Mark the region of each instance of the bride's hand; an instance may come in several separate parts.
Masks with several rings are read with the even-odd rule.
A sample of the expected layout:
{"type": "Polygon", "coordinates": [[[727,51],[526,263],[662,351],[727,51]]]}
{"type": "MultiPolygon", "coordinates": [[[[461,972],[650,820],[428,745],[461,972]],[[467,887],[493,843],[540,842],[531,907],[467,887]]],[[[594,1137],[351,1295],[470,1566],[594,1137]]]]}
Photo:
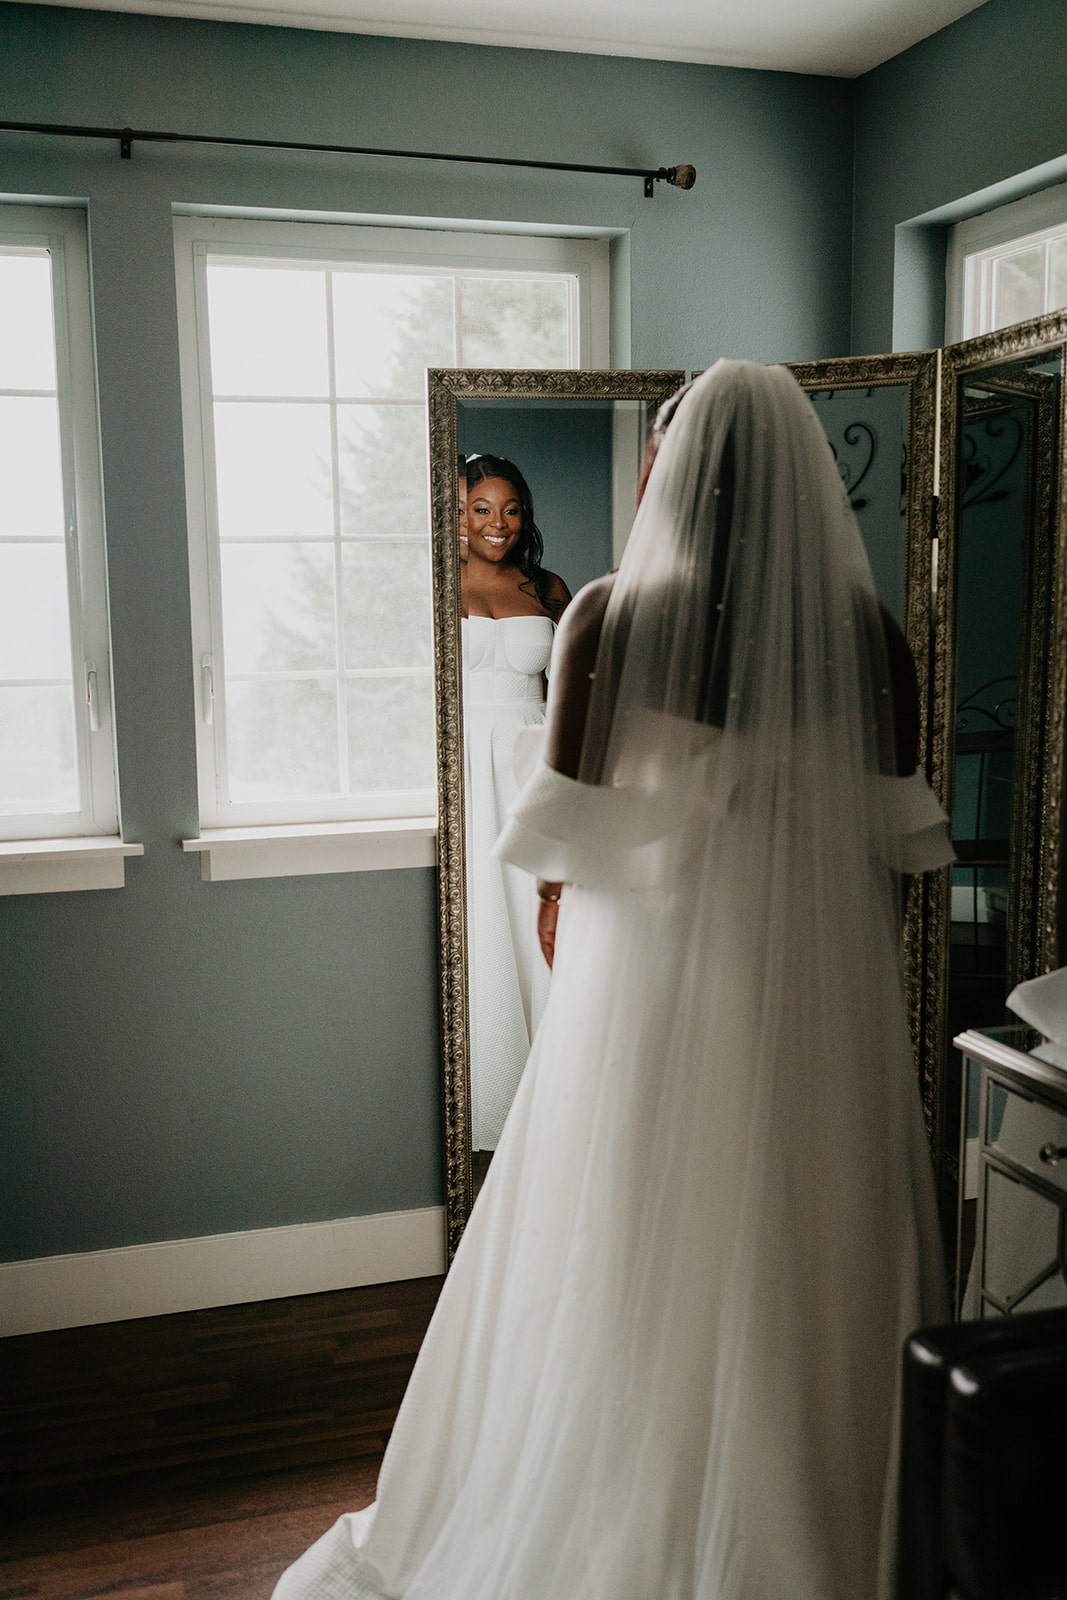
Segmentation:
{"type": "Polygon", "coordinates": [[[550,969],[553,965],[559,908],[559,901],[562,885],[538,881],[538,898],[537,935],[541,950],[550,969]]]}

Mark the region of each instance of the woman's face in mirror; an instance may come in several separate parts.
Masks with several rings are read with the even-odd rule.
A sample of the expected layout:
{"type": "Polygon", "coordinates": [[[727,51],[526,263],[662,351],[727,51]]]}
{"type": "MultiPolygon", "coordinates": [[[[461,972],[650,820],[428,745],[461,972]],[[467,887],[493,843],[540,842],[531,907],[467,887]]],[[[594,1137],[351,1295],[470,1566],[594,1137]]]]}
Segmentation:
{"type": "Polygon", "coordinates": [[[489,478],[480,481],[468,491],[466,507],[466,527],[469,556],[496,564],[505,562],[517,543],[522,531],[523,516],[520,502],[513,485],[505,479],[489,478]]]}

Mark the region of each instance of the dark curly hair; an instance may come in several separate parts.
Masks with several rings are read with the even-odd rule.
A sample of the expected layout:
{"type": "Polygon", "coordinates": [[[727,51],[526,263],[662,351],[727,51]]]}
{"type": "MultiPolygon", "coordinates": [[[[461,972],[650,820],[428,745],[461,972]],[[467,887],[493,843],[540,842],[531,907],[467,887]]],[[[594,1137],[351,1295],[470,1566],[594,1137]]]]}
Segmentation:
{"type": "Polygon", "coordinates": [[[512,485],[520,505],[521,525],[519,536],[508,558],[519,570],[526,581],[519,586],[524,592],[533,594],[544,611],[555,621],[563,608],[563,602],[552,598],[550,592],[550,575],[542,565],[544,549],[542,536],[535,521],[532,494],[524,476],[514,463],[496,455],[481,453],[466,457],[465,470],[468,496],[472,495],[476,484],[487,479],[504,479],[512,485]]]}

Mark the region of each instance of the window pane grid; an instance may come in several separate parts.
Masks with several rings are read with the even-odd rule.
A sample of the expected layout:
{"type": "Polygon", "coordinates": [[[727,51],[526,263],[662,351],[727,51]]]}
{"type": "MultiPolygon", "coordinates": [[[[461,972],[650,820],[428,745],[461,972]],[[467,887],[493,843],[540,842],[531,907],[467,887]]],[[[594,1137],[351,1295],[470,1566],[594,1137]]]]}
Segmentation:
{"type": "MultiPolygon", "coordinates": [[[[428,697],[433,685],[425,667],[381,663],[373,666],[351,666],[346,659],[345,592],[345,549],[361,543],[362,526],[343,525],[345,486],[342,480],[340,406],[404,408],[422,423],[422,407],[412,402],[375,395],[339,396],[337,389],[337,346],[333,271],[320,271],[324,298],[325,392],[320,394],[214,395],[215,413],[230,404],[252,407],[320,407],[328,411],[328,462],[321,463],[328,475],[332,534],[328,539],[297,526],[273,529],[273,544],[330,551],[333,575],[329,623],[329,645],[334,671],[325,674],[321,668],[249,671],[226,668],[226,682],[236,691],[239,685],[310,685],[328,698],[335,728],[329,751],[324,745],[319,752],[319,780],[328,767],[336,771],[336,784],[324,785],[301,770],[295,778],[300,789],[345,796],[367,787],[366,771],[355,783],[351,767],[349,686],[381,684],[392,681],[421,685],[428,697]]],[[[233,749],[233,737],[224,738],[226,770],[230,770],[236,752],[237,773],[230,794],[258,789],[267,797],[270,792],[270,780],[252,776],[249,753],[233,749]]],[[[220,549],[225,562],[227,550],[254,549],[263,542],[250,527],[244,539],[228,532],[220,496],[220,549]]],[[[397,530],[410,545],[425,545],[426,526],[411,526],[397,530]]],[[[287,761],[290,780],[301,759],[291,749],[279,753],[287,761]]],[[[247,728],[239,715],[234,733],[239,746],[246,742],[247,728]]],[[[366,541],[387,548],[383,539],[366,541]]],[[[221,440],[216,429],[216,449],[221,440]]]]}
{"type": "Polygon", "coordinates": [[[1067,224],[966,254],[964,258],[964,337],[972,337],[1063,308],[1067,303],[1067,224]]]}
{"type": "Polygon", "coordinates": [[[560,271],[510,271],[498,265],[435,266],[424,259],[397,270],[389,263],[218,252],[193,246],[199,268],[201,405],[211,437],[204,440],[208,521],[219,554],[207,569],[212,654],[219,665],[213,723],[201,713],[216,775],[202,773],[203,824],[266,820],[309,820],[346,815],[422,815],[433,808],[435,784],[428,476],[425,446],[425,366],[477,365],[575,366],[578,276],[560,271]],[[278,319],[265,314],[255,330],[243,299],[268,307],[272,294],[292,305],[303,334],[299,341],[282,329],[277,360],[270,348],[278,319]],[[217,317],[230,314],[238,331],[216,336],[217,317]],[[246,364],[239,335],[242,323],[256,348],[246,364]]]}
{"type": "Polygon", "coordinates": [[[66,533],[74,528],[72,448],[69,433],[71,398],[57,350],[61,323],[60,288],[52,248],[0,245],[0,579],[3,637],[0,641],[0,814],[6,819],[5,831],[36,832],[34,817],[81,822],[85,806],[81,776],[87,753],[74,690],[74,663],[82,657],[78,609],[81,603],[76,544],[66,533]]]}

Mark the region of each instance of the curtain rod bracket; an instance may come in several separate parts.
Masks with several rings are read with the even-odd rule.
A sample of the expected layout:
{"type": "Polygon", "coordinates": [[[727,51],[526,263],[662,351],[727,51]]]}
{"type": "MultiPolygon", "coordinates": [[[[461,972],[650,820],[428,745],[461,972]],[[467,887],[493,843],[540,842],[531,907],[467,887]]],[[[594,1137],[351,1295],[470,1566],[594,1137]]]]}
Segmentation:
{"type": "Polygon", "coordinates": [[[128,127],[121,130],[120,135],[120,155],[121,159],[128,160],[132,158],[132,141],[133,135],[132,130],[128,127]]]}

